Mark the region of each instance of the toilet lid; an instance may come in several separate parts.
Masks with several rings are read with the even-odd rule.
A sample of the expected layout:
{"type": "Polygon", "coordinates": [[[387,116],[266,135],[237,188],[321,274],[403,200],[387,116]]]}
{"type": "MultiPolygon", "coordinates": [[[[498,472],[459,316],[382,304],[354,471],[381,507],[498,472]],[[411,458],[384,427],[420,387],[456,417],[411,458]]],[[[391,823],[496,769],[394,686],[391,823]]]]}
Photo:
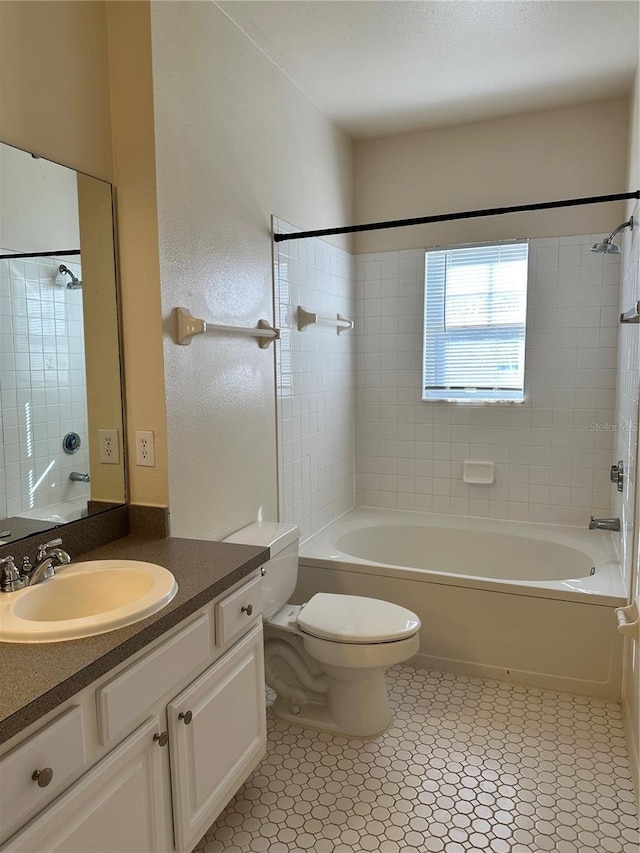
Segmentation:
{"type": "Polygon", "coordinates": [[[421,623],[417,615],[409,610],[389,602],[360,596],[319,593],[313,596],[300,612],[297,622],[302,631],[315,637],[347,643],[380,643],[396,641],[413,636],[419,630],[421,623]]]}

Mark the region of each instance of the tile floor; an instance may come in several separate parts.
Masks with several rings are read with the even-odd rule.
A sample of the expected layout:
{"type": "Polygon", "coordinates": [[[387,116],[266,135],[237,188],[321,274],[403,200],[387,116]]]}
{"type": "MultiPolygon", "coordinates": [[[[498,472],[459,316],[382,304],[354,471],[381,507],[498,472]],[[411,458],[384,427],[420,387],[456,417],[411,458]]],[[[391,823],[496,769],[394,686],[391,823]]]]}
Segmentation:
{"type": "Polygon", "coordinates": [[[365,850],[383,853],[539,853],[638,853],[638,817],[619,704],[446,673],[418,670],[404,664],[389,671],[388,685],[395,716],[391,727],[380,737],[366,741],[334,736],[269,719],[267,756],[195,849],[207,853],[354,853],[365,850]]]}

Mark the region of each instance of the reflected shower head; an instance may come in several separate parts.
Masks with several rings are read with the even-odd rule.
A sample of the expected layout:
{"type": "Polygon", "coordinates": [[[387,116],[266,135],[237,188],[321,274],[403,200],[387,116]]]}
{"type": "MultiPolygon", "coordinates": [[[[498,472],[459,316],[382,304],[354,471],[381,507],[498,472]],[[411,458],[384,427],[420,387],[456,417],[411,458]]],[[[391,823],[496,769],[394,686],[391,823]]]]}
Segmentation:
{"type": "Polygon", "coordinates": [[[59,273],[63,275],[68,274],[70,277],[70,281],[66,282],[66,289],[80,289],[82,286],[82,281],[77,278],[64,264],[61,264],[58,269],[59,269],[59,273]]]}
{"type": "Polygon", "coordinates": [[[613,238],[622,231],[627,228],[633,230],[634,224],[634,220],[632,216],[630,219],[615,228],[608,237],[607,237],[601,242],[594,244],[591,248],[591,252],[602,254],[610,254],[617,255],[621,253],[621,249],[617,244],[613,243],[613,238]]]}

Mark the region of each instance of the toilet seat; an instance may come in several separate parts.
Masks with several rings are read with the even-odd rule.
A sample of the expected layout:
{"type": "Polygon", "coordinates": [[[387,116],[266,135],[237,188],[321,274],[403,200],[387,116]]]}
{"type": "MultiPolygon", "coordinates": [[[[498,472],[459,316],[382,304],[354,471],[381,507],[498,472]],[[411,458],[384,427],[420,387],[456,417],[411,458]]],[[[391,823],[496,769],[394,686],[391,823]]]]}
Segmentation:
{"type": "Polygon", "coordinates": [[[360,596],[324,593],[317,593],[302,607],[297,619],[297,625],[301,632],[315,638],[336,643],[377,645],[401,641],[416,636],[421,624],[416,614],[405,608],[390,602],[360,596]]]}

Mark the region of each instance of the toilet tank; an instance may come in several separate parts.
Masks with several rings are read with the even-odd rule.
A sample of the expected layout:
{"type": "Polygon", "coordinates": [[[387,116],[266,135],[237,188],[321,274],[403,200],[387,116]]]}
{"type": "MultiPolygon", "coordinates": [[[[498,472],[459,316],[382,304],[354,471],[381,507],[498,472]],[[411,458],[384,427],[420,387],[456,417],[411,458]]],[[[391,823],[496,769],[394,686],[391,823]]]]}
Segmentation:
{"type": "Polygon", "coordinates": [[[235,532],[222,541],[266,547],[270,548],[270,558],[264,566],[266,571],[263,581],[263,620],[268,620],[287,602],[292,595],[296,585],[298,569],[298,551],[300,532],[296,526],[269,522],[256,522],[235,532]]]}

